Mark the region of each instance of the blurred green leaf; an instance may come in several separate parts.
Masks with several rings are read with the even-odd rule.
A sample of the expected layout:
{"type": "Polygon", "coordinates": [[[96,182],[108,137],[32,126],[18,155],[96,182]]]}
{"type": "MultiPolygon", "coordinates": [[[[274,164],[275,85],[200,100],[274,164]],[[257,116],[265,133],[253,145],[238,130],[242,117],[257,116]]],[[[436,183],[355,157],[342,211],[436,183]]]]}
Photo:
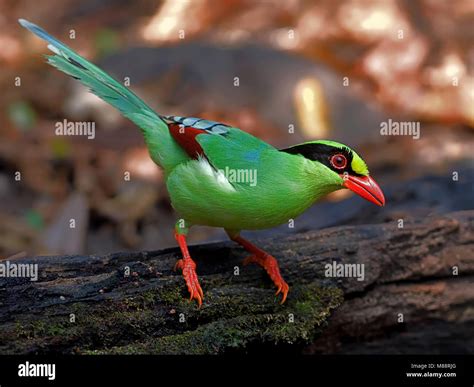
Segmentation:
{"type": "Polygon", "coordinates": [[[44,225],[44,220],[42,215],[38,212],[32,209],[30,209],[26,212],[25,217],[28,224],[28,225],[37,230],[39,230],[43,229],[44,225]]]}
{"type": "Polygon", "coordinates": [[[55,158],[62,159],[67,157],[70,153],[70,145],[68,141],[66,139],[62,138],[56,138],[52,140],[51,147],[52,154],[55,158]]]}
{"type": "Polygon", "coordinates": [[[96,51],[99,56],[105,56],[114,52],[118,50],[120,46],[120,42],[119,35],[115,31],[108,29],[104,28],[97,31],[95,38],[95,45],[96,51]]]}
{"type": "Polygon", "coordinates": [[[20,129],[25,131],[31,129],[35,125],[37,118],[36,113],[29,103],[24,101],[19,101],[11,103],[8,107],[8,116],[13,125],[20,129]]]}

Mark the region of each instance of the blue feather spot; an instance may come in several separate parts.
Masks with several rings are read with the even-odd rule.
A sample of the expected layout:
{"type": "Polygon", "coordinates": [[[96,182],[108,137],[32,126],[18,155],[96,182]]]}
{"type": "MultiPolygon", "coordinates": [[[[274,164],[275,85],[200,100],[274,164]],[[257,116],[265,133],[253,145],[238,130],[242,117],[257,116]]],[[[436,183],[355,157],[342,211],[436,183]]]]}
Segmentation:
{"type": "Polygon", "coordinates": [[[260,150],[249,150],[251,151],[247,151],[244,155],[244,159],[247,161],[254,162],[258,162],[260,157],[260,150]]]}

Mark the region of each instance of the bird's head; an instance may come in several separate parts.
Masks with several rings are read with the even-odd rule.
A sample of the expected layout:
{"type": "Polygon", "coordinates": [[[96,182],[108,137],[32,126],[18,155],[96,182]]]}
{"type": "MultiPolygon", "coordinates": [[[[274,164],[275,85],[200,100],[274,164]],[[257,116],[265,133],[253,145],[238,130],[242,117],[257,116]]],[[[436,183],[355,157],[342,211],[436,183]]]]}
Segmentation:
{"type": "Polygon", "coordinates": [[[280,151],[288,153],[302,156],[314,162],[321,164],[325,167],[325,171],[334,178],[330,181],[335,181],[336,188],[346,188],[354,192],[365,199],[380,206],[385,204],[384,194],[374,179],[370,175],[366,163],[356,152],[345,145],[334,141],[321,140],[317,141],[308,142],[290,147],[280,151]]]}

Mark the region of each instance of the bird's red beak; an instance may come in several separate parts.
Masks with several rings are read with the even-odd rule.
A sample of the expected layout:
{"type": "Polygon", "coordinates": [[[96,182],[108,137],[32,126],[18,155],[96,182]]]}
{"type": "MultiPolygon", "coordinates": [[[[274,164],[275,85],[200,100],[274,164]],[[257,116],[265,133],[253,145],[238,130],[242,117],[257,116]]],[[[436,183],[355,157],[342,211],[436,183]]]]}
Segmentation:
{"type": "Polygon", "coordinates": [[[369,176],[359,176],[343,175],[342,177],[344,180],[343,186],[348,189],[354,192],[363,198],[380,206],[384,206],[385,202],[384,194],[379,186],[374,179],[369,176]]]}

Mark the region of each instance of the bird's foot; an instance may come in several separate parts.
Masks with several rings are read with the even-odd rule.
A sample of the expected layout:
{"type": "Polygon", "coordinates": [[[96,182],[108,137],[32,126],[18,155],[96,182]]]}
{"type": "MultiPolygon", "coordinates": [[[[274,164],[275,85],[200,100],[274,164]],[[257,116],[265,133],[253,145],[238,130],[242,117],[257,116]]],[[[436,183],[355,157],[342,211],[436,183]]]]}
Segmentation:
{"type": "Polygon", "coordinates": [[[186,283],[188,290],[190,294],[190,300],[196,299],[200,308],[201,307],[203,298],[204,297],[202,289],[199,283],[198,277],[196,271],[196,265],[194,261],[190,258],[185,258],[177,260],[175,267],[175,270],[178,269],[182,270],[182,273],[186,283]]]}
{"type": "Polygon", "coordinates": [[[255,254],[248,257],[243,261],[244,265],[255,263],[259,265],[264,268],[274,283],[277,288],[277,291],[275,295],[282,294],[281,304],[283,304],[286,300],[289,289],[289,287],[285,280],[282,278],[277,260],[273,256],[266,254],[255,254]]]}

